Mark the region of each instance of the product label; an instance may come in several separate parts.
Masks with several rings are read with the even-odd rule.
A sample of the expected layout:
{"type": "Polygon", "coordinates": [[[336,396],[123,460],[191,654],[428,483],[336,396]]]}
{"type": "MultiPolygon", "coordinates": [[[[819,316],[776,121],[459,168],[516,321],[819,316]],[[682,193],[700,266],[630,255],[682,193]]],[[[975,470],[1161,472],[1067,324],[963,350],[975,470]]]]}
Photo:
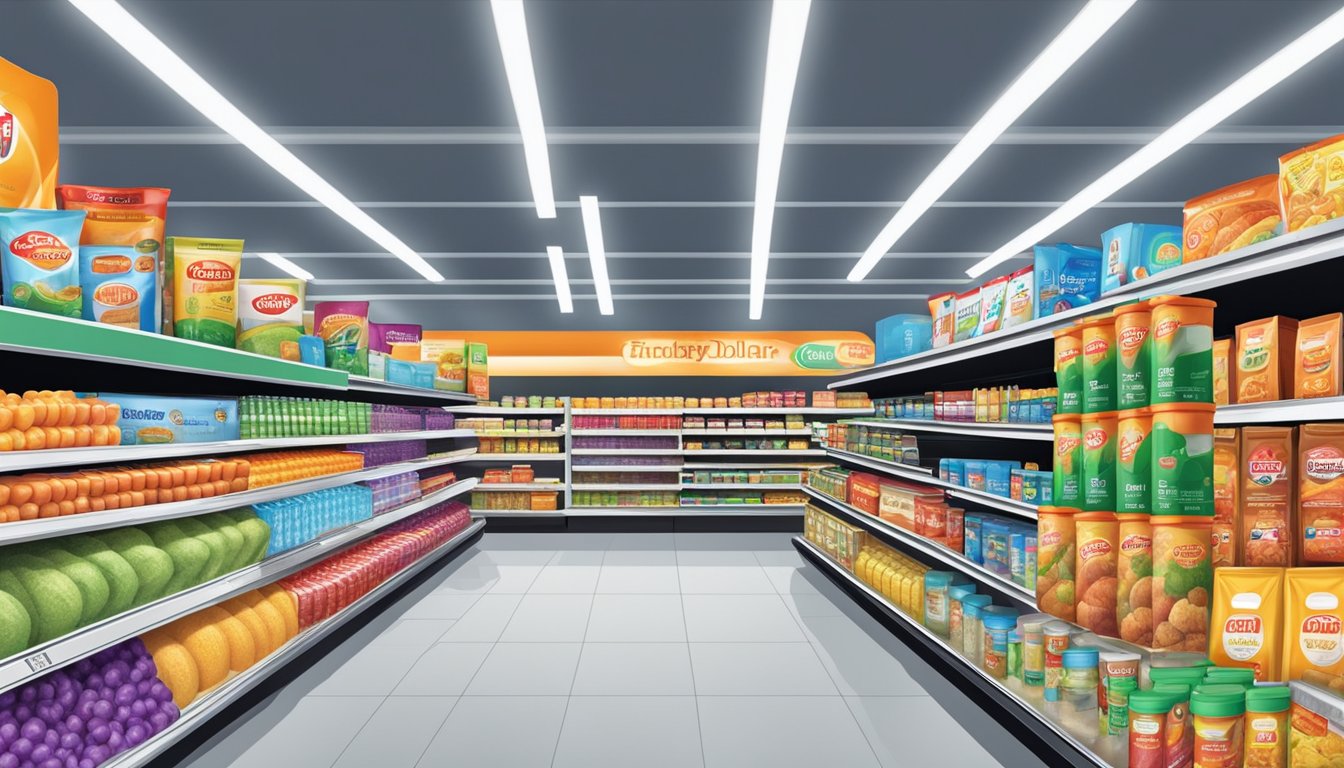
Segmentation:
{"type": "Polygon", "coordinates": [[[1078,549],[1078,554],[1079,558],[1085,561],[1096,557],[1108,555],[1112,552],[1112,545],[1107,539],[1093,539],[1080,545],[1078,549]]]}
{"type": "Polygon", "coordinates": [[[1277,481],[1286,479],[1286,475],[1284,462],[1277,460],[1250,460],[1248,464],[1248,477],[1250,481],[1258,485],[1267,486],[1277,481]]]}
{"type": "Polygon", "coordinates": [[[1263,622],[1258,615],[1237,614],[1229,617],[1223,627],[1223,648],[1230,659],[1243,662],[1248,661],[1257,655],[1264,646],[1263,622]]]}
{"type": "Polygon", "coordinates": [[[186,276],[192,280],[207,284],[202,286],[192,286],[197,292],[205,292],[223,290],[233,290],[234,271],[231,266],[223,262],[208,259],[193,262],[187,266],[186,276]]]}
{"type": "Polygon", "coordinates": [[[1205,560],[1208,548],[1199,544],[1181,544],[1172,548],[1171,553],[1174,562],[1184,568],[1189,569],[1201,565],[1205,560]]]}
{"type": "Polygon", "coordinates": [[[1174,265],[1182,262],[1182,251],[1176,244],[1168,242],[1162,244],[1157,250],[1153,258],[1154,262],[1161,265],[1174,265]]]}
{"type": "Polygon", "coordinates": [[[1304,456],[1304,470],[1311,479],[1323,482],[1329,482],[1344,474],[1344,455],[1337,449],[1331,446],[1322,446],[1322,447],[1310,450],[1304,456]]]}
{"type": "Polygon", "coordinates": [[[122,283],[104,283],[96,288],[92,294],[94,301],[107,306],[119,307],[137,303],[140,299],[138,291],[132,286],[122,283]]]}
{"type": "Polygon", "coordinates": [[[1328,667],[1337,663],[1344,657],[1344,627],[1338,617],[1327,614],[1310,615],[1302,621],[1299,637],[1299,642],[1302,652],[1312,665],[1320,667],[1328,667]]]}
{"type": "Polygon", "coordinates": [[[1152,551],[1152,540],[1150,536],[1146,536],[1139,534],[1129,534],[1120,542],[1120,551],[1124,556],[1130,557],[1152,551]]]}
{"type": "Polygon", "coordinates": [[[1155,338],[1164,340],[1169,338],[1175,334],[1180,328],[1180,321],[1170,316],[1159,321],[1153,332],[1155,338]]]}
{"type": "Polygon", "coordinates": [[[20,123],[16,117],[5,109],[4,105],[0,103],[0,165],[14,156],[17,146],[21,128],[20,123]]]}
{"type": "Polygon", "coordinates": [[[66,265],[73,257],[72,249],[57,236],[43,231],[29,231],[10,241],[9,248],[12,253],[38,268],[47,271],[53,271],[66,265]]]}

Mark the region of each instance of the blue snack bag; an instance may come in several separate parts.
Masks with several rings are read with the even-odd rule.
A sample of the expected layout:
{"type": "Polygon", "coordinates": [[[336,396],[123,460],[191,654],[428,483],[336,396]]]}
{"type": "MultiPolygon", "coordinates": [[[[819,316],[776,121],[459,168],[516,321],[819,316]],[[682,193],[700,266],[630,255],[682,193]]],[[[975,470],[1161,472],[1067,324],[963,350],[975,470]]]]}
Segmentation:
{"type": "Polygon", "coordinates": [[[1182,228],[1177,226],[1136,223],[1128,223],[1113,228],[1102,234],[1101,240],[1105,261],[1103,270],[1101,291],[1103,295],[1110,293],[1125,285],[1182,264],[1182,228]]]}
{"type": "Polygon", "coordinates": [[[83,310],[79,276],[79,241],[85,217],[85,211],[15,209],[0,213],[0,241],[3,245],[1,272],[3,276],[3,304],[46,313],[78,318],[83,310]]]}
{"type": "Polygon", "coordinates": [[[159,331],[158,315],[157,258],[151,253],[142,253],[133,246],[87,246],[82,246],[79,271],[82,296],[82,317],[86,320],[150,332],[159,331]]]}
{"type": "Polygon", "coordinates": [[[1062,243],[1050,245],[1038,245],[1034,247],[1037,287],[1038,317],[1043,317],[1097,301],[1101,295],[1102,258],[1100,249],[1062,243]]]}

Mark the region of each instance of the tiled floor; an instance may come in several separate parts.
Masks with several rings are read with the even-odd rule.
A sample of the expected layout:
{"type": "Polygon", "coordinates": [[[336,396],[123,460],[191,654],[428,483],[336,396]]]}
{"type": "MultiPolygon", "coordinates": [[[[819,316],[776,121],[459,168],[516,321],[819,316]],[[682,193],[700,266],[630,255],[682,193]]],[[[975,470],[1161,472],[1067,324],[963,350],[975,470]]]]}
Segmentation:
{"type": "Polygon", "coordinates": [[[350,767],[453,766],[569,766],[852,767],[937,765],[941,768],[1041,765],[1017,741],[799,557],[784,534],[489,534],[295,680],[197,750],[185,764],[198,768],[223,766],[350,767]]]}

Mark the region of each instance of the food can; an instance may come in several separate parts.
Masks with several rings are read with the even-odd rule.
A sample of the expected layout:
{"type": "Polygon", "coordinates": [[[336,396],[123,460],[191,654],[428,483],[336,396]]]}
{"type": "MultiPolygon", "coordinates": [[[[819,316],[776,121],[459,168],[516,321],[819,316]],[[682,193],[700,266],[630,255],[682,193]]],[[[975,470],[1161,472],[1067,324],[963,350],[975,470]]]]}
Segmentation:
{"type": "Polygon", "coordinates": [[[1117,379],[1115,322],[1110,314],[1088,318],[1081,323],[1082,334],[1083,414],[1116,410],[1116,383],[1117,379]]]}
{"type": "Polygon", "coordinates": [[[1120,513],[1135,512],[1148,513],[1151,509],[1151,488],[1152,466],[1151,447],[1149,442],[1152,426],[1151,411],[1146,407],[1119,411],[1117,420],[1116,511],[1120,513]]]}
{"type": "Polygon", "coordinates": [[[1056,414],[1052,419],[1054,435],[1054,455],[1052,499],[1056,505],[1067,507],[1080,507],[1083,501],[1082,482],[1083,458],[1082,435],[1082,421],[1080,415],[1056,414]]]}
{"type": "Polygon", "coordinates": [[[1083,410],[1083,385],[1082,330],[1079,325],[1054,331],[1054,367],[1058,390],[1056,414],[1081,414],[1083,410]]]}
{"type": "Polygon", "coordinates": [[[1038,510],[1037,559],[1038,563],[1036,585],[1037,603],[1041,610],[1066,621],[1073,621],[1076,615],[1075,604],[1075,587],[1076,529],[1074,517],[1079,510],[1065,507],[1041,506],[1038,510]]]}
{"type": "Polygon", "coordinates": [[[1211,554],[1211,518],[1203,516],[1154,516],[1151,520],[1153,534],[1153,648],[1158,649],[1206,652],[1207,648],[1210,598],[1213,586],[1213,574],[1211,554]]]}
{"type": "Polygon", "coordinates": [[[1077,595],[1076,620],[1079,625],[1103,636],[1118,637],[1118,628],[1116,616],[1118,525],[1114,512],[1092,511],[1075,515],[1077,548],[1075,571],[1077,575],[1077,595]]]}
{"type": "Polygon", "coordinates": [[[1152,513],[1160,515],[1191,515],[1212,516],[1214,511],[1213,465],[1214,445],[1213,423],[1215,406],[1210,403],[1171,403],[1152,406],[1152,513]]]}
{"type": "Polygon", "coordinates": [[[1114,410],[1097,413],[1085,413],[1081,420],[1081,427],[1083,447],[1082,508],[1086,511],[1115,511],[1117,498],[1116,485],[1116,437],[1118,425],[1118,415],[1114,410]]]}
{"type": "Polygon", "coordinates": [[[1113,313],[1115,341],[1117,349],[1116,362],[1116,407],[1122,410],[1140,408],[1150,404],[1149,381],[1151,362],[1151,338],[1150,334],[1151,314],[1148,302],[1141,301],[1116,308],[1113,313]]]}

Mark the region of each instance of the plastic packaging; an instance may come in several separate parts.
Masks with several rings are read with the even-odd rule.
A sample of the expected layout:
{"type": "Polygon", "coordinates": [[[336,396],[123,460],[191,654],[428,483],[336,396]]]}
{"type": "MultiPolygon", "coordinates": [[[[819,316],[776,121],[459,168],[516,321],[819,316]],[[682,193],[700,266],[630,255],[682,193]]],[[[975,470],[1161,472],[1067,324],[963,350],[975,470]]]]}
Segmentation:
{"type": "Polygon", "coordinates": [[[327,367],[342,370],[355,375],[368,375],[368,318],[369,302],[320,302],[315,305],[315,334],[324,340],[327,367]]]}
{"type": "Polygon", "coordinates": [[[82,315],[83,307],[80,279],[80,233],[85,217],[84,211],[68,211],[18,209],[0,212],[0,242],[3,246],[0,274],[3,278],[4,305],[77,319],[82,315]]]}
{"type": "Polygon", "coordinates": [[[1152,418],[1151,448],[1153,460],[1152,485],[1152,513],[1159,515],[1195,515],[1212,517],[1214,511],[1213,494],[1214,405],[1210,403],[1172,403],[1151,406],[1152,418]]]}
{"type": "Polygon", "coordinates": [[[1199,516],[1174,517],[1170,516],[1154,516],[1151,520],[1153,535],[1154,578],[1152,591],[1154,636],[1152,648],[1205,652],[1208,644],[1209,602],[1213,586],[1213,572],[1211,560],[1211,518],[1199,516]]]}
{"type": "Polygon", "coordinates": [[[984,614],[982,621],[984,626],[983,657],[981,661],[982,668],[993,677],[1004,680],[1008,675],[1008,634],[1016,629],[1016,615],[996,612],[984,614]]]}
{"type": "Polygon", "coordinates": [[[1216,303],[1210,300],[1173,296],[1163,296],[1150,299],[1152,345],[1150,395],[1150,404],[1183,402],[1213,403],[1212,323],[1216,303]]]}
{"type": "Polygon", "coordinates": [[[1019,632],[1022,645],[1022,680],[1027,686],[1039,687],[1044,685],[1045,669],[1044,622],[1037,620],[1020,623],[1019,632]]]}
{"type": "Polygon", "coordinates": [[[1117,514],[1118,528],[1119,554],[1117,572],[1117,617],[1119,622],[1121,639],[1145,647],[1151,647],[1153,634],[1152,611],[1153,565],[1152,532],[1150,517],[1146,512],[1130,512],[1117,514]]]}
{"type": "Polygon", "coordinates": [[[240,279],[238,284],[237,344],[239,349],[267,356],[294,361],[301,360],[298,339],[303,333],[304,281],[296,279],[240,279]]]}
{"type": "Polygon", "coordinates": [[[1300,430],[1298,465],[1298,502],[1297,546],[1303,564],[1344,565],[1344,456],[1344,424],[1304,424],[1300,430]]]}
{"type": "Polygon", "coordinates": [[[80,284],[82,299],[82,317],[86,320],[150,332],[160,331],[159,313],[158,263],[156,258],[139,253],[136,248],[128,246],[97,246],[81,245],[80,262],[80,284]]]}
{"type": "Polygon", "coordinates": [[[1118,627],[1116,619],[1118,524],[1113,512],[1085,512],[1075,515],[1077,543],[1077,599],[1076,618],[1079,625],[1101,635],[1112,637],[1118,637],[1118,627]]]}
{"type": "Polygon", "coordinates": [[[1102,278],[1102,294],[1106,295],[1128,284],[1139,281],[1165,270],[1180,265],[1183,259],[1181,244],[1182,231],[1180,227],[1155,224],[1127,223],[1108,230],[1101,237],[1103,255],[1105,260],[1102,278]]]}
{"type": "Polygon", "coordinates": [[[1037,296],[1037,317],[1045,317],[1094,302],[1100,298],[1102,262],[1100,249],[1061,243],[1050,245],[1036,245],[1034,249],[1037,296]]]}
{"type": "Polygon", "coordinates": [[[173,299],[173,336],[231,348],[236,346],[237,302],[237,282],[244,245],[242,240],[196,238],[174,236],[167,238],[165,262],[168,270],[163,279],[170,285],[173,299]]]}
{"type": "Polygon", "coordinates": [[[1078,712],[1093,712],[1097,707],[1098,670],[1099,652],[1092,648],[1070,648],[1062,653],[1063,676],[1061,682],[1061,700],[1070,705],[1078,712]]]}
{"type": "Polygon", "coordinates": [[[1083,413],[1115,411],[1117,402],[1117,353],[1115,319],[1109,314],[1089,317],[1080,324],[1082,329],[1083,413]]]}
{"type": "Polygon", "coordinates": [[[1277,568],[1245,568],[1226,567],[1215,569],[1211,622],[1212,634],[1209,645],[1209,657],[1216,664],[1233,667],[1245,667],[1253,671],[1254,679],[1264,682],[1280,680],[1280,660],[1282,655],[1283,611],[1284,570],[1277,568]]]}
{"type": "Polygon", "coordinates": [[[950,645],[959,652],[964,652],[963,628],[964,620],[962,601],[965,597],[976,593],[977,586],[973,584],[957,584],[949,587],[948,592],[948,640],[950,645]]]}
{"type": "Polygon", "coordinates": [[[1043,625],[1044,653],[1044,662],[1043,694],[1045,701],[1060,701],[1062,697],[1061,688],[1063,680],[1063,654],[1069,648],[1071,630],[1070,625],[1060,621],[1052,621],[1043,625]]]}
{"type": "Polygon", "coordinates": [[[1086,511],[1113,511],[1117,509],[1116,471],[1118,415],[1114,410],[1104,412],[1084,413],[1081,420],[1082,441],[1083,445],[1082,508],[1086,511]]]}
{"type": "Polygon", "coordinates": [[[1193,763],[1194,768],[1237,768],[1243,764],[1243,717],[1245,710],[1245,690],[1238,685],[1201,685],[1191,692],[1190,710],[1193,716],[1193,729],[1195,733],[1193,763]]]}
{"type": "Polygon", "coordinates": [[[1029,266],[1010,274],[1006,290],[1006,310],[1002,327],[1009,328],[1031,321],[1036,317],[1036,300],[1034,267],[1029,266]]]}
{"type": "Polygon", "coordinates": [[[1038,562],[1036,584],[1037,602],[1041,610],[1066,621],[1073,621],[1076,615],[1075,596],[1076,528],[1074,518],[1077,509],[1042,505],[1038,510],[1037,554],[1038,562]]]}
{"type": "Polygon", "coordinates": [[[1117,350],[1116,357],[1116,407],[1121,410],[1145,407],[1150,404],[1149,380],[1151,375],[1151,311],[1148,302],[1141,301],[1117,307],[1113,312],[1115,342],[1117,350]]]}
{"type": "Polygon", "coordinates": [[[950,292],[929,297],[928,301],[931,318],[931,340],[933,349],[948,346],[953,342],[955,313],[956,294],[950,292]]]}

